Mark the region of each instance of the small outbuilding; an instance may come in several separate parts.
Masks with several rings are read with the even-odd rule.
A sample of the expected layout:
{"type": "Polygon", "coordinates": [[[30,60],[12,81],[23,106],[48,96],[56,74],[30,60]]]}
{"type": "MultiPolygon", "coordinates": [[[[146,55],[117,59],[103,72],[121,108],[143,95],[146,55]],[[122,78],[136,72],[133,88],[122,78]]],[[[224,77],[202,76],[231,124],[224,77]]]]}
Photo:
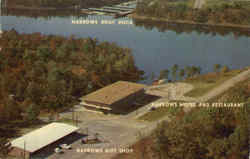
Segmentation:
{"type": "Polygon", "coordinates": [[[65,138],[80,129],[78,127],[72,126],[67,124],[54,122],[36,130],[29,133],[12,141],[11,144],[11,150],[9,154],[10,156],[30,158],[31,155],[36,152],[40,150],[61,139],[65,138]]]}

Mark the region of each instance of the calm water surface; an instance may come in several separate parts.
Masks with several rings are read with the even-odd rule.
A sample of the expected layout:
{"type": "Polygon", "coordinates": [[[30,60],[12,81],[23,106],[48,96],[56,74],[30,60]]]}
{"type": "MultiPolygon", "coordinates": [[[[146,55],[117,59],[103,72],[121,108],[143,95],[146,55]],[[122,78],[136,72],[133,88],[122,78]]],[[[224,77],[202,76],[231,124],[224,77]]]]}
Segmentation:
{"type": "MultiPolygon", "coordinates": [[[[94,15],[83,18],[78,18],[75,16],[43,18],[44,17],[33,18],[22,16],[2,16],[2,26],[3,30],[9,30],[13,28],[21,33],[27,33],[40,32],[46,34],[50,34],[67,36],[74,35],[77,37],[89,37],[96,38],[100,41],[105,41],[114,42],[123,47],[131,48],[138,68],[145,71],[145,76],[151,76],[152,72],[157,76],[162,69],[170,69],[172,65],[177,64],[181,67],[192,65],[201,66],[203,74],[213,70],[213,65],[218,63],[222,65],[226,65],[232,68],[242,68],[250,65],[250,36],[241,36],[237,37],[232,33],[228,33],[227,35],[223,35],[208,33],[201,33],[195,30],[188,32],[177,33],[177,31],[170,29],[162,32],[155,27],[149,27],[137,26],[133,20],[129,18],[115,19],[109,16],[92,16],[94,15]],[[93,20],[99,24],[73,24],[72,21],[77,20],[82,23],[86,20],[93,20]],[[114,24],[101,24],[104,20],[116,23],[114,24]],[[117,24],[122,22],[129,22],[134,24],[117,24]]],[[[150,80],[144,81],[149,82],[150,80]]]]}

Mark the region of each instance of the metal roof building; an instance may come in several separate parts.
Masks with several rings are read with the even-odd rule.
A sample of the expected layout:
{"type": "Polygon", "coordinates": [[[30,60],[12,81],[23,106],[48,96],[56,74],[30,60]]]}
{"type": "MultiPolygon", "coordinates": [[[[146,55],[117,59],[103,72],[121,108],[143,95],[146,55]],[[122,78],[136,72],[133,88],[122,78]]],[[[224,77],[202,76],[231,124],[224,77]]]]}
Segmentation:
{"type": "Polygon", "coordinates": [[[54,122],[36,130],[29,133],[12,141],[11,144],[11,145],[13,149],[10,154],[16,156],[20,156],[19,152],[26,152],[28,156],[32,153],[33,153],[57,141],[58,140],[63,138],[70,134],[80,129],[77,127],[62,123],[58,123],[54,122]]]}

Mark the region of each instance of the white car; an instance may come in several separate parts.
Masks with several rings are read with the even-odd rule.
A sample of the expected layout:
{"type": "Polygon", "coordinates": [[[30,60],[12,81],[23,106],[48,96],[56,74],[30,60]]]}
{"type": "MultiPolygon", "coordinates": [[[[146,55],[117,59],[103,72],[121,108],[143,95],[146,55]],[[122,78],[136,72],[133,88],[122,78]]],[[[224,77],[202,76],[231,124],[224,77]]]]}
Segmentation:
{"type": "Polygon", "coordinates": [[[55,152],[58,153],[62,153],[63,151],[59,148],[55,148],[55,152]]]}
{"type": "Polygon", "coordinates": [[[71,146],[66,144],[62,144],[59,146],[63,149],[71,149],[71,146]]]}

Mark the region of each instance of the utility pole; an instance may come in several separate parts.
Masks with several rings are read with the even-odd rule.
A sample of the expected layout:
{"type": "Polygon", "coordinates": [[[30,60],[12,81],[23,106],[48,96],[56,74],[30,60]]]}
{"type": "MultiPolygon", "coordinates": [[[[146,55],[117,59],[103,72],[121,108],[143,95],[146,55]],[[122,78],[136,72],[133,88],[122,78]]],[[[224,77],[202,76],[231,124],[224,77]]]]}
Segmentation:
{"type": "Polygon", "coordinates": [[[24,156],[23,154],[24,158],[25,159],[26,158],[25,154],[26,150],[26,144],[24,140],[24,156]]]}
{"type": "Polygon", "coordinates": [[[76,126],[78,126],[78,115],[76,111],[76,119],[75,117],[76,126]]]}
{"type": "MultiPolygon", "coordinates": [[[[2,0],[0,0],[0,39],[2,36],[2,0]]],[[[2,48],[0,46],[0,52],[2,48]]]]}
{"type": "Polygon", "coordinates": [[[74,123],[74,109],[72,107],[72,120],[74,123]]]}

